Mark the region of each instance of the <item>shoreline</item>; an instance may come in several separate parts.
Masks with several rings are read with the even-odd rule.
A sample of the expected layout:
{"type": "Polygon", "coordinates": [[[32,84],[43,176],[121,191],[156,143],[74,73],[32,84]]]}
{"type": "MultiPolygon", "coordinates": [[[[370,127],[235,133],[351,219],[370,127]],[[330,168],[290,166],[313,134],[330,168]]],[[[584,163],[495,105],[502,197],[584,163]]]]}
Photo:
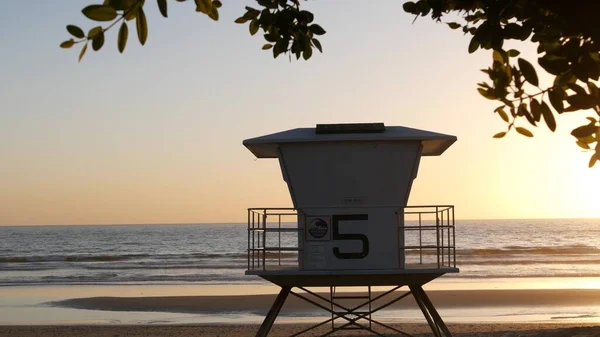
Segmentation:
{"type": "MultiPolygon", "coordinates": [[[[182,285],[58,286],[53,285],[41,286],[0,287],[0,326],[33,325],[39,326],[82,325],[104,326],[109,325],[147,325],[166,324],[175,326],[184,324],[221,325],[259,324],[270,307],[279,289],[272,285],[208,285],[186,284],[182,285]]],[[[448,279],[436,281],[424,286],[430,298],[446,322],[450,324],[513,323],[583,324],[600,323],[600,278],[571,278],[567,279],[520,279],[518,284],[512,279],[502,279],[469,281],[448,279]]],[[[281,324],[316,322],[329,315],[325,311],[306,304],[293,296],[289,296],[277,322],[281,324]]],[[[425,321],[413,298],[409,297],[375,314],[375,319],[391,323],[420,323],[425,321]]],[[[328,294],[328,288],[317,288],[312,290],[328,294]]],[[[373,294],[382,291],[383,287],[374,287],[373,294]]],[[[351,292],[352,288],[343,288],[338,291],[351,292]]],[[[384,303],[379,301],[373,306],[384,303]]]]}

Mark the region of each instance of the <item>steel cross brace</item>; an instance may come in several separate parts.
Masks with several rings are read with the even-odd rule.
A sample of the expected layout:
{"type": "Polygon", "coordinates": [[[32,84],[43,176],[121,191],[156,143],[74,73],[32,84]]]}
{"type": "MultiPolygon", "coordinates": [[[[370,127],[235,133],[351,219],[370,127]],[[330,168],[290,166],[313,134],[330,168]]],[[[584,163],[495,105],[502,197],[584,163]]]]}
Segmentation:
{"type": "Polygon", "coordinates": [[[408,337],[413,337],[407,333],[375,320],[369,317],[374,313],[383,309],[391,305],[412,294],[433,332],[436,337],[452,337],[452,335],[433,305],[420,285],[409,285],[410,290],[367,312],[356,312],[357,310],[391,294],[403,286],[397,286],[361,304],[351,308],[342,305],[334,301],[311,291],[303,287],[297,287],[297,288],[314,297],[329,304],[330,308],[302,294],[292,291],[292,287],[282,287],[282,288],[273,305],[256,335],[258,337],[266,337],[268,334],[278,314],[286,299],[290,293],[299,298],[332,314],[331,318],[312,326],[290,336],[295,337],[328,323],[332,322],[336,319],[342,319],[348,322],[320,336],[327,336],[337,331],[347,329],[362,329],[379,336],[384,336],[379,333],[370,327],[357,322],[362,319],[381,326],[408,337]],[[345,312],[334,311],[334,307],[339,308],[345,312]],[[355,316],[351,319],[350,315],[355,316]]]}

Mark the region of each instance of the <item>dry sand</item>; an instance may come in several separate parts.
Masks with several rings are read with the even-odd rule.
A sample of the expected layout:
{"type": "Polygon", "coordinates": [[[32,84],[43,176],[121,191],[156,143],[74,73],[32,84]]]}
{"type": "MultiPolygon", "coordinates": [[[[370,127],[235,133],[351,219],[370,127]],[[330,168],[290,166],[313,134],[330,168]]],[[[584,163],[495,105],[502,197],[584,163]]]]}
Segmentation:
{"type": "MultiPolygon", "coordinates": [[[[181,337],[193,336],[212,337],[253,337],[258,329],[258,325],[181,325],[179,326],[0,326],[0,336],[21,337],[37,336],[42,337],[77,336],[86,337],[181,337]]],[[[600,326],[540,324],[452,324],[448,326],[456,337],[515,337],[519,336],[528,337],[600,337],[600,326]]],[[[305,328],[308,325],[292,324],[281,324],[275,326],[269,336],[277,337],[288,336],[305,328]]],[[[427,326],[422,324],[393,325],[412,335],[419,336],[432,336],[427,326]]],[[[339,332],[333,336],[369,336],[369,332],[359,331],[339,332]]],[[[302,336],[316,336],[327,330],[320,330],[313,333],[308,333],[302,336]]],[[[392,332],[389,336],[399,336],[392,332]]]]}

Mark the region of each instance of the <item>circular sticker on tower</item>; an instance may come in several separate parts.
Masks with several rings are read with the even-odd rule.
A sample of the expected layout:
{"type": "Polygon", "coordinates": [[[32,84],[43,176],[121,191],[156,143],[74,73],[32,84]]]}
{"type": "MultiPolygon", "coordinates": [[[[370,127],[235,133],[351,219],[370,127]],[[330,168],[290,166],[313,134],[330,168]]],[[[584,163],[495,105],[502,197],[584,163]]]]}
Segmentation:
{"type": "Polygon", "coordinates": [[[331,221],[329,216],[307,216],[306,221],[307,236],[307,240],[312,241],[326,241],[330,240],[331,235],[330,234],[330,225],[331,221]]]}

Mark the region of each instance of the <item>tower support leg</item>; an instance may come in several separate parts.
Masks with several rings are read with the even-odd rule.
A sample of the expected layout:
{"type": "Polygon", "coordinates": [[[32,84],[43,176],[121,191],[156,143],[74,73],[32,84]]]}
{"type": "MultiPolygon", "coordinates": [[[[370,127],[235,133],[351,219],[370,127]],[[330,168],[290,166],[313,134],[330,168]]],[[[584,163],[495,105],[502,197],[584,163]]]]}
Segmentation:
{"type": "Polygon", "coordinates": [[[409,287],[416,301],[424,315],[430,326],[433,332],[436,337],[452,337],[451,333],[439,314],[426,294],[421,285],[411,285],[409,287]]]}
{"type": "Polygon", "coordinates": [[[290,292],[292,288],[288,287],[282,287],[272,306],[260,327],[255,337],[266,337],[269,333],[273,325],[290,292]]]}

